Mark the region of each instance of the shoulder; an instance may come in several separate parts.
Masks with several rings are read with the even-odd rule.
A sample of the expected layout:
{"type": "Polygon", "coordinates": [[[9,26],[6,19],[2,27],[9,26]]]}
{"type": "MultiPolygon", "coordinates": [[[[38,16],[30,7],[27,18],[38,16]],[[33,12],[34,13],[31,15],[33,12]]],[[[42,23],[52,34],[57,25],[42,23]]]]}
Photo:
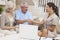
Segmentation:
{"type": "Polygon", "coordinates": [[[55,13],[53,17],[53,18],[58,19],[59,19],[59,18],[55,13]]]}
{"type": "Polygon", "coordinates": [[[21,12],[21,10],[19,9],[14,12],[16,14],[20,14],[21,12]]]}
{"type": "Polygon", "coordinates": [[[17,10],[14,11],[16,12],[21,12],[21,10],[19,9],[17,10]]]}

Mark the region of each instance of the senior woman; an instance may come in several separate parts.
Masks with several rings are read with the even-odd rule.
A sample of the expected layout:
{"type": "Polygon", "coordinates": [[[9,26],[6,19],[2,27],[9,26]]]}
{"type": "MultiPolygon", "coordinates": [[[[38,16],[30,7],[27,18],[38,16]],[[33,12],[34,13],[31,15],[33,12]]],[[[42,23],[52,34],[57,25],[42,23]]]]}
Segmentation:
{"type": "Polygon", "coordinates": [[[13,13],[14,15],[13,10],[14,12],[13,8],[7,8],[6,11],[5,16],[4,14],[5,18],[4,17],[5,20],[3,29],[11,30],[12,29],[16,29],[17,27],[15,25],[15,21],[14,17],[13,13]]]}

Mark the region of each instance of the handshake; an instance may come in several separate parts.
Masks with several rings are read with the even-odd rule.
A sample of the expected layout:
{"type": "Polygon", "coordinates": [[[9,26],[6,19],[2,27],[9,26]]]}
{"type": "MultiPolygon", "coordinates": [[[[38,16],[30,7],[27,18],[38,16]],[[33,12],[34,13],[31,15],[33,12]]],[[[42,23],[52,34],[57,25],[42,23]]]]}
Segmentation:
{"type": "Polygon", "coordinates": [[[33,24],[33,20],[27,19],[28,20],[24,20],[24,22],[28,22],[29,24],[33,24]]]}
{"type": "Polygon", "coordinates": [[[29,20],[25,20],[25,22],[28,22],[30,24],[44,24],[44,23],[43,19],[42,21],[38,21],[27,19],[29,20]]]}
{"type": "Polygon", "coordinates": [[[22,24],[26,22],[28,22],[30,24],[44,24],[44,20],[37,21],[29,19],[24,19],[26,20],[16,20],[17,23],[22,24]]]}

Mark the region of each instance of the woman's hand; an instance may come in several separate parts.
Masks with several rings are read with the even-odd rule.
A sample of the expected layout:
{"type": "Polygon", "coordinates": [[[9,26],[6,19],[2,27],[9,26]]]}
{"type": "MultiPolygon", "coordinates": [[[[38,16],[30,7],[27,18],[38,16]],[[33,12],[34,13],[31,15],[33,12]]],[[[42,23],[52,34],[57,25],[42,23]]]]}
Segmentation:
{"type": "Polygon", "coordinates": [[[38,32],[38,36],[43,37],[48,37],[48,33],[47,29],[43,29],[42,31],[38,32]]]}
{"type": "Polygon", "coordinates": [[[44,23],[43,19],[42,21],[39,21],[39,24],[44,24],[44,23]]]}
{"type": "Polygon", "coordinates": [[[34,24],[44,24],[44,21],[33,21],[34,24]]]}
{"type": "Polygon", "coordinates": [[[3,28],[9,30],[19,28],[15,26],[13,27],[6,26],[3,28]]]}
{"type": "Polygon", "coordinates": [[[42,37],[40,36],[42,36],[42,32],[38,32],[38,36],[42,37]]]}

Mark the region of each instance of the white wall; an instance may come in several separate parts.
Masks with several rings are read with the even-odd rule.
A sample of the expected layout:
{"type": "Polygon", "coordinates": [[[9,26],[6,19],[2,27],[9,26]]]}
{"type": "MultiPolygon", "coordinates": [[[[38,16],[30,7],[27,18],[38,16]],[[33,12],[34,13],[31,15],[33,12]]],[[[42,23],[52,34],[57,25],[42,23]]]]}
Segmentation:
{"type": "Polygon", "coordinates": [[[44,7],[40,7],[38,8],[34,6],[29,6],[29,11],[31,11],[33,15],[33,18],[37,17],[40,18],[46,18],[47,17],[47,13],[44,12],[44,7]]]}
{"type": "Polygon", "coordinates": [[[34,16],[40,16],[41,13],[44,12],[44,7],[36,8],[38,7],[33,6],[29,6],[29,11],[31,11],[32,12],[34,16]]]}

